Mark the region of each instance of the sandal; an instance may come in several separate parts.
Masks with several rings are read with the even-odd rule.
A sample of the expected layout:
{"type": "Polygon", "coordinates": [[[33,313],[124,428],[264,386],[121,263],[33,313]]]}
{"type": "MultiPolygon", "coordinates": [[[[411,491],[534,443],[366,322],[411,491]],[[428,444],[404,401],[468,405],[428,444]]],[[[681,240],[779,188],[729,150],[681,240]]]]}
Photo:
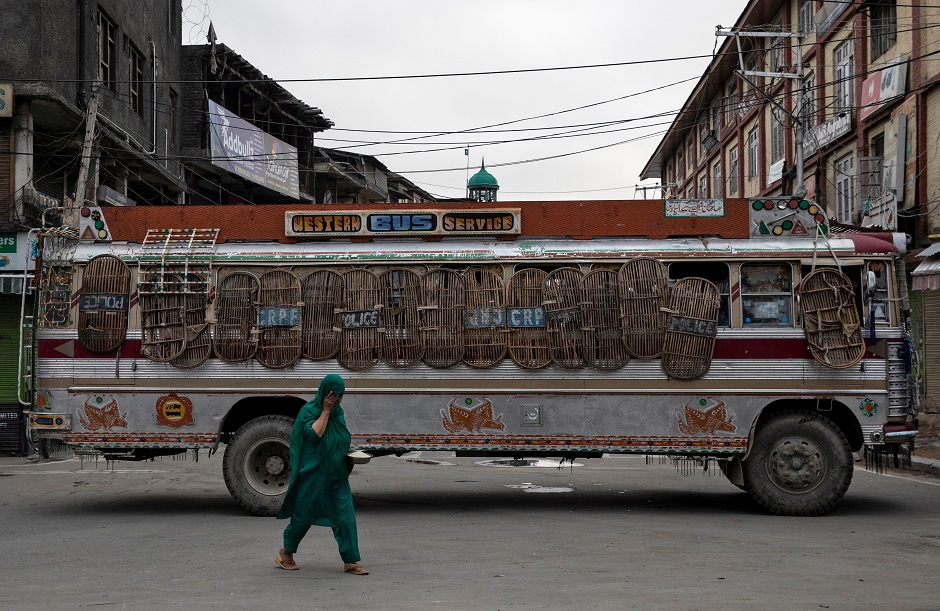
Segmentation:
{"type": "Polygon", "coordinates": [[[292,558],[289,560],[284,559],[281,555],[281,553],[286,553],[282,548],[279,552],[279,556],[274,558],[275,563],[283,569],[286,570],[298,570],[300,567],[294,562],[292,558]]]}
{"type": "Polygon", "coordinates": [[[369,571],[359,564],[357,563],[348,563],[344,565],[344,571],[356,575],[368,575],[369,571]]]}

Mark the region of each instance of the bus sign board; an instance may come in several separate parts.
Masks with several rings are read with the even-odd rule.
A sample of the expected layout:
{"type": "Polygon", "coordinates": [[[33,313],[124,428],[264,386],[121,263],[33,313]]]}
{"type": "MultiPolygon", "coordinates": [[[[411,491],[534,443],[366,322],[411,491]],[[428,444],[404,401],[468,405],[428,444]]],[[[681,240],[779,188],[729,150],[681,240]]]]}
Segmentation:
{"type": "Polygon", "coordinates": [[[325,212],[285,211],[285,237],[318,237],[460,235],[519,235],[521,231],[521,208],[494,210],[421,210],[399,209],[378,211],[358,210],[345,210],[325,212]]]}

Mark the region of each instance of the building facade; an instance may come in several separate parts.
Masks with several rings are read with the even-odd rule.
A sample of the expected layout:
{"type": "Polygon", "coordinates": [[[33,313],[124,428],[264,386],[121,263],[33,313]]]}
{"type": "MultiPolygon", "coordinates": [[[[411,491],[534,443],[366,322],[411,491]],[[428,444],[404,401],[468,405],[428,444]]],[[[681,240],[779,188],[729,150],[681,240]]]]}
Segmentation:
{"type": "MultiPolygon", "coordinates": [[[[140,3],[127,0],[108,0],[56,3],[25,0],[7,4],[0,13],[0,197],[0,418],[5,419],[4,431],[21,431],[15,424],[28,360],[22,358],[26,334],[21,332],[22,314],[31,312],[30,229],[61,224],[67,210],[90,201],[114,205],[179,203],[184,189],[179,152],[179,91],[182,24],[180,0],[140,3]]],[[[0,451],[15,442],[22,446],[22,439],[0,439],[0,451]]]]}
{"type": "MultiPolygon", "coordinates": [[[[851,2],[810,0],[750,0],[720,46],[719,50],[644,168],[641,178],[660,180],[665,198],[761,197],[802,195],[822,205],[835,226],[872,227],[908,233],[914,253],[940,237],[940,102],[940,5],[928,0],[851,2]]],[[[911,293],[912,314],[925,371],[927,408],[940,410],[940,348],[925,341],[924,329],[940,323],[940,291],[916,290],[911,293]]]]}

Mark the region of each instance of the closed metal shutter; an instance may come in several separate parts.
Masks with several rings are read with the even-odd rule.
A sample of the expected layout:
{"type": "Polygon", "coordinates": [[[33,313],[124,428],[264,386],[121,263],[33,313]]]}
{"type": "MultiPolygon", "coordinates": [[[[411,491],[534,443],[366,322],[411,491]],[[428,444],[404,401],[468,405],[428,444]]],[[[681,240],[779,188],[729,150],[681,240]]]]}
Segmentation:
{"type": "Polygon", "coordinates": [[[0,223],[6,224],[12,222],[14,217],[13,190],[14,167],[12,149],[12,120],[0,118],[0,223]]]}
{"type": "Polygon", "coordinates": [[[940,291],[934,290],[923,291],[923,329],[924,339],[923,358],[924,364],[925,408],[927,412],[940,412],[940,291]]]}
{"type": "Polygon", "coordinates": [[[0,404],[17,403],[17,382],[19,377],[18,368],[21,296],[17,295],[0,295],[0,404]]]}

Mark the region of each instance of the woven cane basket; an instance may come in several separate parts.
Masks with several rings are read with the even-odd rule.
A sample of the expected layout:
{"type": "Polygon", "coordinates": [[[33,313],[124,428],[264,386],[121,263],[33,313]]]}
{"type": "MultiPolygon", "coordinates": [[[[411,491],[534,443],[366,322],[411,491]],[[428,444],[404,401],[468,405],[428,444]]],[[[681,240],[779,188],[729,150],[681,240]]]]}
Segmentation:
{"type": "Polygon", "coordinates": [[[128,307],[130,283],[130,271],[127,265],[117,257],[110,255],[99,255],[90,260],[84,271],[82,286],[83,303],[86,299],[95,304],[93,309],[86,309],[80,306],[78,320],[78,334],[81,345],[89,351],[99,353],[111,352],[119,348],[125,340],[128,321],[128,307]],[[111,306],[98,307],[98,295],[104,303],[113,302],[111,306]]]}
{"type": "MultiPolygon", "coordinates": [[[[301,355],[302,334],[299,324],[299,312],[296,326],[274,326],[259,328],[258,343],[255,358],[266,367],[278,369],[290,367],[298,361],[301,355]]],[[[300,281],[291,271],[280,269],[275,269],[262,274],[259,279],[260,290],[259,295],[259,315],[266,308],[289,310],[302,307],[300,281]]]]}
{"type": "MultiPolygon", "coordinates": [[[[545,327],[532,326],[534,327],[510,327],[508,350],[510,357],[517,365],[530,369],[538,369],[546,366],[552,362],[551,344],[545,327]]],[[[531,268],[518,271],[510,278],[507,290],[507,309],[516,308],[534,309],[542,307],[543,300],[542,287],[547,273],[543,270],[531,268]]]]}
{"type": "Polygon", "coordinates": [[[865,353],[865,346],[851,281],[843,272],[833,268],[820,268],[806,276],[798,288],[798,294],[803,316],[803,325],[807,341],[814,359],[825,366],[836,369],[848,368],[859,362],[865,353]]]}
{"type": "Polygon", "coordinates": [[[630,354],[635,357],[646,359],[659,357],[662,353],[668,314],[662,310],[668,305],[669,294],[668,275],[666,267],[656,259],[640,257],[626,262],[619,271],[619,285],[621,326],[624,342],[630,354]]]}
{"type": "Polygon", "coordinates": [[[464,343],[463,362],[469,366],[481,368],[492,367],[501,361],[506,355],[508,334],[505,321],[505,297],[504,286],[501,276],[491,269],[480,267],[470,267],[464,273],[465,286],[464,291],[465,314],[464,343]]]}
{"type": "Polygon", "coordinates": [[[623,340],[620,325],[620,304],[618,275],[615,270],[599,269],[586,274],[581,283],[581,311],[585,342],[584,352],[586,363],[591,367],[602,370],[614,370],[625,366],[629,361],[629,353],[623,340]]]}
{"type": "Polygon", "coordinates": [[[456,271],[444,269],[427,271],[421,279],[421,304],[419,308],[420,328],[423,347],[423,362],[432,367],[439,368],[450,367],[462,361],[464,353],[464,298],[465,286],[464,277],[456,271]]]}
{"type": "Polygon", "coordinates": [[[566,267],[551,271],[544,279],[542,289],[544,313],[553,362],[560,367],[570,369],[582,368],[585,364],[584,348],[584,336],[582,328],[581,285],[583,274],[576,268],[566,267]]]}
{"type": "Polygon", "coordinates": [[[720,292],[715,284],[703,278],[691,277],[678,280],[671,289],[669,315],[661,362],[662,368],[670,377],[684,379],[694,379],[705,375],[710,367],[714,349],[720,305],[720,292]]]}

